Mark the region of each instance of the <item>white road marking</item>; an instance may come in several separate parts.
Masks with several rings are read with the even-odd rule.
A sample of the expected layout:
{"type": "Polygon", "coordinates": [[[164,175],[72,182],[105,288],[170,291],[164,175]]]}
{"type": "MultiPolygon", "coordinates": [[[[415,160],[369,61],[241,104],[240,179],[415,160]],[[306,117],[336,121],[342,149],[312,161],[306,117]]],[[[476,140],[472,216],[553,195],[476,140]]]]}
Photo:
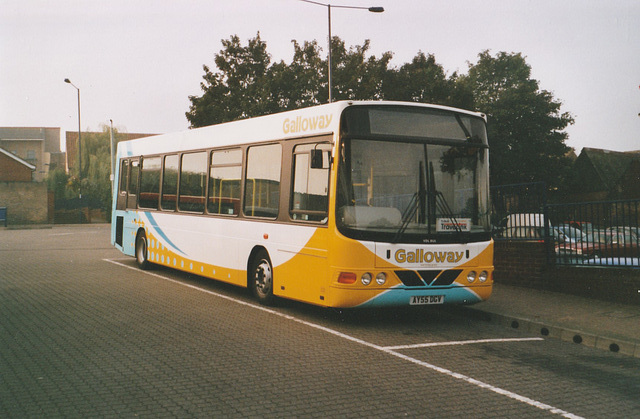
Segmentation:
{"type": "MultiPolygon", "coordinates": [[[[248,307],[275,315],[315,329],[320,330],[335,336],[388,354],[412,363],[473,385],[493,392],[542,410],[567,418],[576,419],[582,419],[582,417],[552,406],[492,385],[475,379],[470,377],[408,356],[395,351],[398,349],[406,349],[403,347],[386,347],[377,345],[326,327],[300,319],[290,315],[282,313],[266,307],[247,302],[188,284],[148,271],[142,271],[137,268],[109,259],[102,259],[105,261],[132,270],[142,273],[202,292],[248,307]]],[[[537,340],[543,338],[534,338],[537,340]]]]}
{"type": "Polygon", "coordinates": [[[538,337],[534,337],[530,338],[514,338],[492,339],[471,340],[461,341],[435,342],[409,345],[387,346],[383,349],[390,350],[411,349],[428,347],[445,346],[452,346],[473,344],[488,343],[522,342],[531,341],[542,341],[545,339],[538,337]]]}

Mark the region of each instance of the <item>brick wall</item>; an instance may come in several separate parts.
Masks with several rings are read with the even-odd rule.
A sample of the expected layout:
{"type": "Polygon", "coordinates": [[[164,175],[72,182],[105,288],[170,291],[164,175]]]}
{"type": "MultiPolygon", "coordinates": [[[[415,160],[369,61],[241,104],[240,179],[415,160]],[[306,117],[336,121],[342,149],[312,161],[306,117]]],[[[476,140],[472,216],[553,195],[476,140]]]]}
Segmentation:
{"type": "Polygon", "coordinates": [[[32,170],[28,167],[13,159],[1,153],[0,154],[0,181],[19,182],[32,182],[32,170]]]}
{"type": "Polygon", "coordinates": [[[46,183],[36,182],[0,182],[0,207],[7,207],[8,225],[33,224],[47,223],[49,221],[48,212],[48,195],[46,183]]]}
{"type": "Polygon", "coordinates": [[[495,267],[494,278],[497,282],[539,289],[543,289],[546,276],[547,263],[544,243],[532,242],[496,241],[494,249],[494,263],[495,267]]]}
{"type": "Polygon", "coordinates": [[[579,266],[557,266],[548,264],[545,249],[545,244],[541,242],[519,242],[497,241],[495,245],[494,261],[495,269],[494,278],[496,282],[531,288],[565,293],[627,304],[640,304],[640,269],[632,268],[599,267],[579,266]]]}

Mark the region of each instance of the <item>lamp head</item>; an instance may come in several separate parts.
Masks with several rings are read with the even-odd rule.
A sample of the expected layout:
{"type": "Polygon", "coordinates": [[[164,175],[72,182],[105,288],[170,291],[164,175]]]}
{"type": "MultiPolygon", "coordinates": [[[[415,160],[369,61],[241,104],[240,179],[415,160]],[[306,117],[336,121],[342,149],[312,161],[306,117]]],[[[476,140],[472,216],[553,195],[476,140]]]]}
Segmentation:
{"type": "Polygon", "coordinates": [[[72,83],[71,82],[67,77],[66,79],[65,77],[64,82],[68,83],[72,83]]]}
{"type": "Polygon", "coordinates": [[[370,7],[367,9],[371,12],[377,13],[381,13],[384,12],[384,8],[382,7],[370,7]]]}

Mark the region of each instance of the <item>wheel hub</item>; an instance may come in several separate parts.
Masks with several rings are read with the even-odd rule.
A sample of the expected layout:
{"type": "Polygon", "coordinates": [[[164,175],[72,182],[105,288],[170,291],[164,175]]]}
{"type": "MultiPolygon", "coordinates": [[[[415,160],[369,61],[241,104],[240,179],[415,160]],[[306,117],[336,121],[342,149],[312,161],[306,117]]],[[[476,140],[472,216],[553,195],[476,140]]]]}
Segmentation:
{"type": "Polygon", "coordinates": [[[270,266],[268,262],[263,260],[257,267],[256,272],[255,278],[256,282],[256,287],[259,292],[264,295],[268,294],[271,289],[272,285],[272,274],[270,266]]]}

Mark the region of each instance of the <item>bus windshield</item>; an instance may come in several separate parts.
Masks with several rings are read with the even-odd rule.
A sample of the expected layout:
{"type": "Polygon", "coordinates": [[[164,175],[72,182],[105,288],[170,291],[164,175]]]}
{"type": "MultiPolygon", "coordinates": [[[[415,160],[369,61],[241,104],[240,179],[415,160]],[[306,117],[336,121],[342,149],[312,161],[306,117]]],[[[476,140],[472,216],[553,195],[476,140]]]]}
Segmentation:
{"type": "Polygon", "coordinates": [[[364,113],[360,110],[344,119],[343,139],[340,146],[336,216],[338,228],[346,236],[364,240],[411,243],[458,243],[488,240],[490,235],[488,194],[487,143],[484,122],[481,118],[430,110],[419,114],[396,111],[386,115],[383,124],[373,112],[364,113]]]}

